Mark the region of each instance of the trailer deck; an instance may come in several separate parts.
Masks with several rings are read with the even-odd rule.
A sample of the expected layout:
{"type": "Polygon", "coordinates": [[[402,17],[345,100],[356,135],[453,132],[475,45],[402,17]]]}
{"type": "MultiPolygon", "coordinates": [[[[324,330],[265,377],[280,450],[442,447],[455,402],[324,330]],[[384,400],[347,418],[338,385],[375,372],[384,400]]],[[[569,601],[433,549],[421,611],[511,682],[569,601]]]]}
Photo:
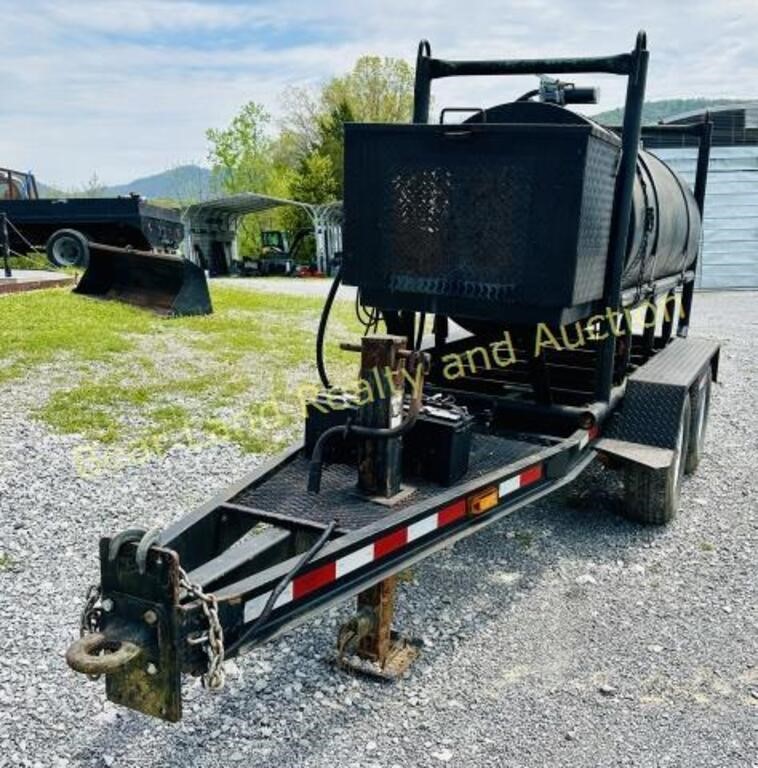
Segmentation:
{"type": "MultiPolygon", "coordinates": [[[[430,500],[442,490],[438,484],[416,477],[410,477],[407,481],[408,492],[392,507],[377,502],[371,503],[355,488],[355,467],[347,464],[332,464],[324,468],[321,491],[318,495],[306,494],[309,459],[300,451],[262,484],[254,483],[232,499],[232,503],[260,510],[268,510],[326,525],[335,518],[342,530],[355,530],[386,517],[390,512],[403,510],[412,505],[430,500]]],[[[461,483],[469,483],[497,469],[538,453],[549,443],[547,439],[525,435],[485,434],[478,433],[473,436],[469,470],[461,483]]]]}

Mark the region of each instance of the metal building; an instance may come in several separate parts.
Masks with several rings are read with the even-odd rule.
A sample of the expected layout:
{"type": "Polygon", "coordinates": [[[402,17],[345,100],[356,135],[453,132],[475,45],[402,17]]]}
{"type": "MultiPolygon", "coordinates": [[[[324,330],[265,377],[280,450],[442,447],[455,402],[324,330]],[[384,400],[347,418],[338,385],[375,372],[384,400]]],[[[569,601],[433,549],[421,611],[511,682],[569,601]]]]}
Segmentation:
{"type": "MultiPolygon", "coordinates": [[[[758,288],[758,102],[712,108],[708,111],[714,126],[707,194],[705,204],[703,257],[699,262],[696,286],[707,289],[758,288]]],[[[660,137],[646,142],[647,147],[681,173],[691,183],[695,173],[696,150],[690,137],[660,137]]],[[[680,124],[702,120],[703,110],[676,115],[664,122],[671,124],[680,124]]]]}

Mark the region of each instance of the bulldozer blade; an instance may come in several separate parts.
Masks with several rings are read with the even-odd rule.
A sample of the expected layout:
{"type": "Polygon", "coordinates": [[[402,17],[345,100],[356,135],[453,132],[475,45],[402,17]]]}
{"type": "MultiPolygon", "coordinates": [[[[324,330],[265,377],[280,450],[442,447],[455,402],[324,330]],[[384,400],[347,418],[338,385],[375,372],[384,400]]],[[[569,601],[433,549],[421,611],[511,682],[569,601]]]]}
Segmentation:
{"type": "Polygon", "coordinates": [[[149,308],[160,314],[175,316],[206,314],[212,313],[212,306],[205,273],[200,267],[178,255],[136,250],[89,242],[89,263],[74,292],[79,294],[120,301],[134,305],[149,308]]]}

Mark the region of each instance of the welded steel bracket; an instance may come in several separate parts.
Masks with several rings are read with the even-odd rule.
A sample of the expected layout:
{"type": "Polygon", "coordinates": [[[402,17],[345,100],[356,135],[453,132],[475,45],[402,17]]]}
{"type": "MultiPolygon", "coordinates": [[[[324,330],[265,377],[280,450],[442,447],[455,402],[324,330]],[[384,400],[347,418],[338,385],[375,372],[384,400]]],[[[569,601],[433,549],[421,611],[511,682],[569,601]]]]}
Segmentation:
{"type": "Polygon", "coordinates": [[[132,542],[121,547],[113,560],[109,558],[109,538],[100,541],[101,575],[103,601],[111,609],[103,613],[101,632],[107,638],[127,639],[141,648],[141,653],[133,660],[106,675],[106,694],[110,701],[175,723],[181,719],[181,657],[178,646],[179,626],[178,600],[179,596],[179,561],[176,552],[155,547],[148,550],[145,573],[140,574],[136,556],[137,545],[132,542]]]}
{"type": "Polygon", "coordinates": [[[609,438],[601,438],[595,442],[594,448],[601,453],[608,455],[626,462],[642,465],[654,470],[668,469],[673,462],[675,454],[674,450],[609,438]]]}

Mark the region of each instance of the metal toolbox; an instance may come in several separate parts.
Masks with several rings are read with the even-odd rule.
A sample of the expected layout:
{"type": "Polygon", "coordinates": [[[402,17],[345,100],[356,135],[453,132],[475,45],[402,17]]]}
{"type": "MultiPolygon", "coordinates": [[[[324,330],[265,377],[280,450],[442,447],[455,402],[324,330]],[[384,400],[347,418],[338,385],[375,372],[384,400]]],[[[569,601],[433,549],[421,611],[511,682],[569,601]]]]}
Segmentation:
{"type": "Polygon", "coordinates": [[[345,167],[344,280],[360,287],[364,303],[391,309],[413,309],[491,321],[520,322],[565,322],[585,314],[588,306],[603,296],[620,141],[591,123],[579,124],[486,124],[428,125],[346,124],[345,167]]]}

